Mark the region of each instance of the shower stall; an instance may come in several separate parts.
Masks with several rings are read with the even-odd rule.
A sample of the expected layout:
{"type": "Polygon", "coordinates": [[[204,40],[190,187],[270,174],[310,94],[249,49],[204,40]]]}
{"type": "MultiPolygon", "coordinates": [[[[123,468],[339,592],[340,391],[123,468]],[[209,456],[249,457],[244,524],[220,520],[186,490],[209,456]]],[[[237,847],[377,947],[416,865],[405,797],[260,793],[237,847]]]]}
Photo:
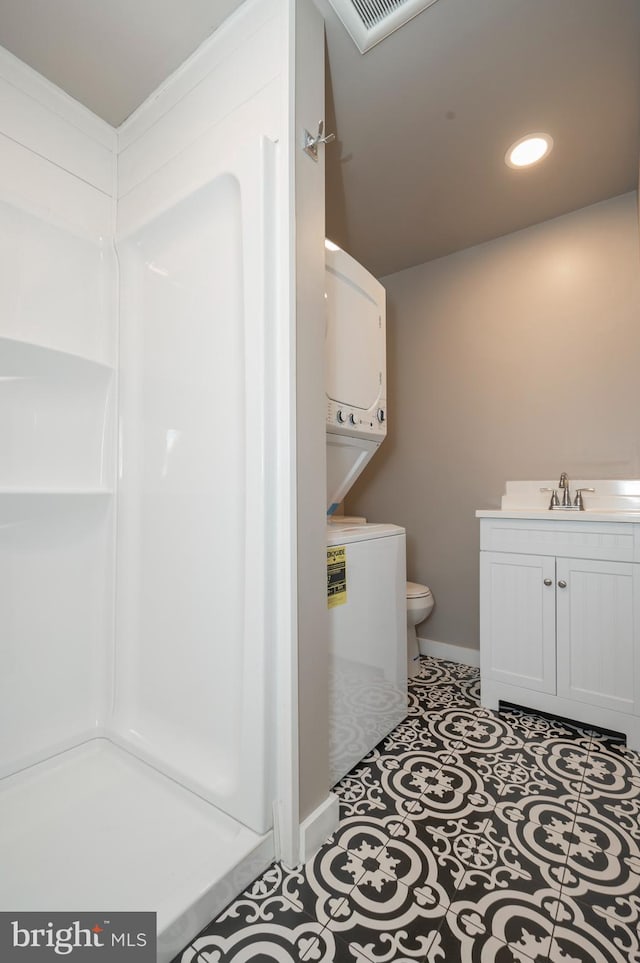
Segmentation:
{"type": "Polygon", "coordinates": [[[297,726],[295,687],[295,581],[295,544],[281,534],[291,530],[292,368],[295,314],[292,307],[293,127],[291,112],[293,4],[279,0],[249,0],[116,131],[4,51],[0,52],[0,432],[3,454],[0,464],[0,910],[157,910],[160,961],[168,960],[278,854],[294,860],[297,830],[295,741],[280,732],[297,726]]]}

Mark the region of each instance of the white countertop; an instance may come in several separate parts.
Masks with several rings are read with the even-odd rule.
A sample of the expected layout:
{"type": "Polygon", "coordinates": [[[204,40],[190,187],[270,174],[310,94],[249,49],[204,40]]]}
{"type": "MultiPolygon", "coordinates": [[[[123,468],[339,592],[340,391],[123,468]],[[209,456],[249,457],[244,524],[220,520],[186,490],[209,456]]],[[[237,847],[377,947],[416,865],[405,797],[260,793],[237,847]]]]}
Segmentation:
{"type": "Polygon", "coordinates": [[[537,509],[494,509],[492,510],[476,510],[476,517],[527,519],[537,519],[553,521],[609,522],[640,523],[640,511],[606,510],[566,511],[561,510],[537,509]]]}

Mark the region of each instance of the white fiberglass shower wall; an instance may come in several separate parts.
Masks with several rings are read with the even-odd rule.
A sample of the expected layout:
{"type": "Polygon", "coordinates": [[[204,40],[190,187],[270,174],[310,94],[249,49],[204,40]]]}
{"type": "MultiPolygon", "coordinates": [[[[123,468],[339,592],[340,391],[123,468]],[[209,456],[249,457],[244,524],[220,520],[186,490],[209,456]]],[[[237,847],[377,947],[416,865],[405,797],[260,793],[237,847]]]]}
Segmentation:
{"type": "MultiPolygon", "coordinates": [[[[113,579],[115,346],[116,320],[115,261],[111,244],[114,133],[103,124],[86,120],[83,111],[69,103],[64,119],[55,113],[56,93],[7,54],[0,59],[0,505],[0,719],[0,776],[7,776],[91,737],[104,724],[108,702],[106,686],[113,634],[113,579]]],[[[11,880],[2,872],[0,890],[11,880]]],[[[0,833],[9,829],[0,819],[0,833]]]]}
{"type": "MultiPolygon", "coordinates": [[[[266,692],[273,661],[267,658],[271,600],[265,596],[269,529],[266,500],[274,475],[274,386],[268,368],[268,336],[275,324],[275,213],[278,83],[219,123],[196,131],[183,100],[122,150],[117,242],[120,262],[121,314],[121,472],[118,533],[118,652],[113,721],[116,733],[135,752],[261,834],[272,822],[269,770],[273,739],[266,692]],[[170,146],[173,157],[157,152],[157,142],[170,146]]],[[[242,103],[249,62],[213,77],[189,95],[211,105],[221,100],[226,113],[230,90],[242,103]]],[[[277,74],[278,34],[273,20],[253,40],[254,48],[271,51],[273,74],[277,74]]]]}
{"type": "Polygon", "coordinates": [[[295,727],[295,697],[281,682],[293,676],[292,420],[291,153],[291,5],[283,0],[250,0],[116,132],[6,53],[0,56],[0,434],[0,608],[3,612],[0,690],[0,910],[156,909],[162,961],[170,959],[224,904],[263,869],[274,856],[273,806],[296,817],[295,799],[282,798],[282,773],[296,762],[283,756],[276,715],[290,700],[286,730],[295,727]]]}

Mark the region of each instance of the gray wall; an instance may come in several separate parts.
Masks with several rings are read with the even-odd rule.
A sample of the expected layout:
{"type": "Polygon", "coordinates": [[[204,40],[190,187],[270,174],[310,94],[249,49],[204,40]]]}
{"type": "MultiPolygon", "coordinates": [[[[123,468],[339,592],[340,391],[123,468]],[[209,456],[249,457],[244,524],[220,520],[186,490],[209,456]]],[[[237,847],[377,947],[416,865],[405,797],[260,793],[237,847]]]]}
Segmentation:
{"type": "Polygon", "coordinates": [[[640,477],[640,271],[636,196],[633,192],[502,238],[384,278],[388,299],[389,437],[346,500],[346,512],[407,527],[408,578],[430,585],[437,600],[434,614],[417,630],[423,638],[478,647],[478,526],[475,509],[498,507],[506,479],[556,478],[565,469],[572,478],[640,477]]]}

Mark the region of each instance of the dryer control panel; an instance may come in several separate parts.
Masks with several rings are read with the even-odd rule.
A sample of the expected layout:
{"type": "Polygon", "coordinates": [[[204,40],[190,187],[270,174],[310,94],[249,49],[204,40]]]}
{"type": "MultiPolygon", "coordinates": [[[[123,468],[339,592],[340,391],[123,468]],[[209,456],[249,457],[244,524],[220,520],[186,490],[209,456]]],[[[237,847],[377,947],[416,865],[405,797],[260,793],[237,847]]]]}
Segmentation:
{"type": "Polygon", "coordinates": [[[353,437],[376,439],[380,442],[385,438],[387,428],[386,403],[384,398],[380,397],[374,409],[365,412],[360,409],[327,398],[326,426],[328,431],[353,437]]]}

